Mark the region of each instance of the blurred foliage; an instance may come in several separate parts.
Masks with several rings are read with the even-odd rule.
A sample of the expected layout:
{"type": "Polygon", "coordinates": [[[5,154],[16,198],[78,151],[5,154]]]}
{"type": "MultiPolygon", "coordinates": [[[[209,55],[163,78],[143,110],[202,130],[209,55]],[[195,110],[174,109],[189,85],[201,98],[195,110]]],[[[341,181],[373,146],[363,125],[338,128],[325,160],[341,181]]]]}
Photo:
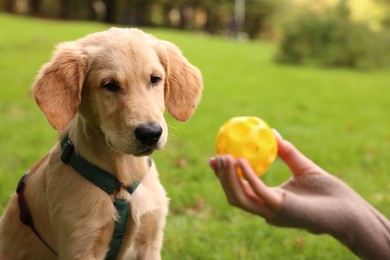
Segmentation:
{"type": "Polygon", "coordinates": [[[367,24],[354,22],[349,19],[350,14],[344,0],[335,7],[320,15],[316,12],[312,10],[302,10],[296,13],[294,17],[286,21],[282,27],[282,37],[277,55],[276,60],[284,63],[318,65],[326,67],[338,66],[362,69],[370,69],[378,67],[385,67],[390,66],[390,32],[387,28],[379,31],[372,31],[367,24]]]}
{"type": "MultiPolygon", "coordinates": [[[[242,40],[258,38],[273,40],[277,39],[278,31],[276,24],[280,23],[277,19],[286,20],[284,16],[291,18],[282,26],[284,38],[278,60],[293,63],[312,63],[313,60],[326,66],[338,65],[354,67],[370,67],[389,62],[384,60],[381,52],[371,53],[367,49],[387,51],[386,46],[389,36],[379,35],[368,30],[367,26],[370,22],[367,17],[361,17],[364,24],[356,24],[351,21],[357,15],[354,11],[351,16],[342,8],[332,12],[313,12],[313,9],[328,9],[336,1],[324,0],[313,1],[307,0],[239,0],[245,4],[245,11],[243,16],[238,17],[235,7],[237,0],[83,0],[0,0],[0,11],[11,13],[28,15],[47,19],[84,20],[98,21],[110,24],[115,24],[138,27],[155,27],[174,28],[183,30],[200,31],[212,34],[217,34],[242,40]],[[302,9],[301,12],[291,12],[291,9],[302,9]],[[360,40],[365,34],[369,39],[360,40]],[[308,6],[310,10],[305,10],[302,6],[308,6]],[[360,46],[354,45],[357,40],[360,46]],[[375,44],[378,39],[381,44],[375,44]]],[[[346,6],[351,7],[351,2],[361,10],[368,5],[374,10],[369,14],[379,16],[375,18],[375,23],[378,28],[390,28],[390,0],[339,0],[341,7],[346,6]]]]}
{"type": "Polygon", "coordinates": [[[205,0],[88,0],[84,1],[72,0],[0,0],[0,9],[10,13],[26,14],[46,18],[52,18],[103,21],[102,22],[114,24],[123,24],[132,26],[167,27],[191,30],[201,30],[209,33],[218,34],[237,35],[238,31],[246,31],[249,37],[254,38],[269,30],[267,26],[267,19],[274,11],[280,0],[246,0],[245,24],[242,29],[238,26],[228,26],[235,23],[234,8],[235,0],[215,0],[211,1],[205,0]]]}

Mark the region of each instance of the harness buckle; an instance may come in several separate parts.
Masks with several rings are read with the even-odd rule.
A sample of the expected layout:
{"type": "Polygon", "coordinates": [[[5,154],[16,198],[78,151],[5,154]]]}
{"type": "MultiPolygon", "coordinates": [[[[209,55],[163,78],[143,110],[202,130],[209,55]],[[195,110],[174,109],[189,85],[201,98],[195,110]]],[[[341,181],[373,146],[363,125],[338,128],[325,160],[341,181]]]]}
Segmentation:
{"type": "Polygon", "coordinates": [[[61,156],[61,159],[63,163],[68,164],[71,158],[71,156],[74,150],[74,146],[70,140],[66,140],[68,141],[63,145],[61,156]]]}

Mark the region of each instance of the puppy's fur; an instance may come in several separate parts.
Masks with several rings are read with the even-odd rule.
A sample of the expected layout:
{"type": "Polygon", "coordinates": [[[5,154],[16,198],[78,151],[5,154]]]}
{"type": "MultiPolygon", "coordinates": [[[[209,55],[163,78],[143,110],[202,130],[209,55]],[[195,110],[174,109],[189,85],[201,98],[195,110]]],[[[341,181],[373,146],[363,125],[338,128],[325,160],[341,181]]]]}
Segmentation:
{"type": "MultiPolygon", "coordinates": [[[[148,156],[155,150],[163,147],[167,140],[167,126],[163,116],[165,108],[176,120],[185,121],[191,116],[201,96],[202,80],[199,70],[187,61],[175,45],[158,39],[137,29],[123,29],[113,28],[107,31],[92,34],[73,42],[62,43],[57,48],[51,61],[42,67],[33,86],[33,95],[52,126],[60,132],[60,137],[69,136],[79,153],[90,162],[111,173],[124,185],[129,185],[138,180],[143,180],[133,195],[120,188],[113,197],[130,200],[131,210],[126,234],[116,259],[160,259],[164,225],[168,209],[168,201],[164,189],[160,184],[155,166],[148,167],[148,156]],[[137,128],[151,124],[162,127],[162,133],[156,142],[141,142],[135,133],[137,128]]],[[[45,157],[32,166],[26,185],[25,195],[36,227],[42,236],[58,254],[60,259],[104,259],[113,233],[114,220],[118,217],[111,197],[60,160],[61,149],[58,142],[45,157]]],[[[53,259],[57,258],[36,236],[29,227],[22,224],[19,219],[19,209],[16,193],[11,199],[0,221],[0,259],[53,259]]]]}

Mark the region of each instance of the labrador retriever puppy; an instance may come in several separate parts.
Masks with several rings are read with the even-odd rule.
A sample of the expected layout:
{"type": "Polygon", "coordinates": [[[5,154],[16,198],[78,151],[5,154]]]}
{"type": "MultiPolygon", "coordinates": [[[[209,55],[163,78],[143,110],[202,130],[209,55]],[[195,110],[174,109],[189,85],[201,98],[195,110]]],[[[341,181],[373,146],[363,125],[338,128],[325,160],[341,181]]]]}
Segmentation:
{"type": "Polygon", "coordinates": [[[42,67],[32,87],[32,91],[37,103],[51,125],[59,131],[60,140],[47,154],[32,167],[19,184],[17,193],[13,195],[0,221],[0,259],[160,259],[165,221],[168,210],[168,200],[164,189],[159,181],[157,169],[149,156],[156,150],[163,148],[167,141],[168,131],[164,116],[165,108],[176,120],[185,121],[191,117],[200,99],[203,86],[200,71],[188,62],[174,44],[156,38],[137,29],[125,29],[113,28],[106,31],[92,34],[73,42],[68,42],[58,45],[51,61],[42,67]],[[116,235],[122,237],[114,255],[109,256],[116,235]],[[71,156],[87,165],[79,168],[69,162],[71,156]],[[117,183],[109,193],[106,189],[105,179],[117,183]],[[115,234],[116,223],[125,223],[122,234],[115,234]],[[121,213],[117,201],[123,202],[130,207],[121,213]],[[108,173],[108,177],[100,176],[100,172],[108,173]],[[99,186],[94,179],[104,182],[99,186]]]}

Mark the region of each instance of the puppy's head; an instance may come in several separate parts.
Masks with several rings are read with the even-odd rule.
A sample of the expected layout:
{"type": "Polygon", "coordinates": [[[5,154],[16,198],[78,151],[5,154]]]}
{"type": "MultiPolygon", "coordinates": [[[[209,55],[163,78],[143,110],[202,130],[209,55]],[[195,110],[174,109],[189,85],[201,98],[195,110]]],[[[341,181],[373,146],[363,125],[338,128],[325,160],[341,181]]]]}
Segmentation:
{"type": "Polygon", "coordinates": [[[122,29],[114,28],[107,31],[89,35],[77,41],[60,44],[57,48],[51,61],[42,67],[33,86],[33,94],[39,106],[53,127],[60,131],[65,130],[71,123],[75,116],[90,128],[96,129],[104,134],[107,146],[116,151],[138,156],[147,155],[165,145],[167,138],[167,126],[163,116],[165,108],[176,120],[185,121],[191,117],[200,98],[202,89],[202,79],[199,70],[187,61],[176,46],[171,43],[159,40],[150,35],[136,29],[122,29]]]}

